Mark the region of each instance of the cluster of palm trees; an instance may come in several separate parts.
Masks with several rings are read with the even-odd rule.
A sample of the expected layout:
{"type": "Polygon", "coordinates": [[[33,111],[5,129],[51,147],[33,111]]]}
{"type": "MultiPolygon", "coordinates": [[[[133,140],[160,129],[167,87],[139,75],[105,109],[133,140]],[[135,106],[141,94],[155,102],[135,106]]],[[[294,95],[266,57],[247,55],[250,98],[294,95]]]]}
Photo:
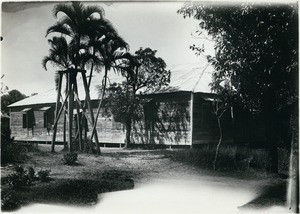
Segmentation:
{"type": "MultiPolygon", "coordinates": [[[[66,3],[58,4],[53,8],[53,16],[57,19],[60,14],[62,15],[54,25],[47,29],[46,36],[55,35],[48,41],[50,46],[49,55],[45,57],[42,62],[43,67],[47,70],[46,66],[48,62],[58,69],[56,73],[56,84],[58,92],[57,105],[58,106],[62,96],[60,95],[62,80],[65,75],[66,81],[65,100],[64,113],[68,108],[69,128],[68,149],[72,153],[72,141],[73,102],[76,97],[77,86],[76,77],[78,73],[82,73],[83,81],[86,81],[85,71],[89,70],[89,78],[85,85],[87,94],[86,102],[82,106],[84,112],[89,105],[89,89],[94,70],[99,72],[104,67],[104,76],[102,82],[102,94],[95,119],[91,110],[90,113],[90,120],[87,115],[77,118],[77,122],[85,122],[89,120],[92,127],[92,132],[90,141],[94,137],[96,144],[96,152],[100,155],[100,149],[97,136],[96,127],[97,121],[105,92],[108,72],[111,70],[122,73],[130,71],[130,62],[132,58],[128,52],[129,46],[118,33],[109,20],[104,18],[104,9],[98,6],[88,6],[84,5],[80,2],[66,3]]],[[[61,112],[58,107],[56,109],[56,121],[54,124],[54,135],[52,145],[52,151],[54,151],[54,147],[57,122],[61,112]]],[[[64,140],[65,142],[66,124],[66,116],[64,116],[64,140]]],[[[81,130],[79,130],[79,140],[81,141],[81,130]]],[[[75,102],[77,110],[80,103],[75,102]]],[[[78,144],[82,150],[81,142],[78,144]]]]}

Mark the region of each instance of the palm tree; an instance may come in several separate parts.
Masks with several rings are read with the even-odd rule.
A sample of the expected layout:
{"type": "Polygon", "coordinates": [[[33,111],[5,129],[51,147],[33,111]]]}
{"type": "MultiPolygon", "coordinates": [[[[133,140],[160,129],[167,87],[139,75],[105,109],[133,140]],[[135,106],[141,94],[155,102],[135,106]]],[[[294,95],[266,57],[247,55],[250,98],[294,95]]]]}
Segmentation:
{"type": "Polygon", "coordinates": [[[114,31],[108,31],[103,37],[98,39],[99,40],[94,41],[94,46],[95,50],[99,53],[100,59],[104,66],[104,74],[102,82],[101,96],[96,115],[95,122],[94,126],[93,126],[91,138],[92,138],[95,132],[96,128],[97,121],[100,113],[100,110],[102,106],[102,102],[105,95],[107,82],[107,77],[108,73],[112,68],[116,72],[123,72],[125,71],[121,65],[125,59],[126,62],[129,58],[129,54],[127,51],[129,50],[129,46],[122,37],[121,37],[114,31]]]}
{"type": "MultiPolygon", "coordinates": [[[[57,67],[58,69],[55,73],[55,81],[56,89],[60,94],[59,86],[60,88],[61,83],[59,83],[60,79],[62,79],[63,76],[67,76],[65,72],[62,72],[69,69],[73,66],[74,66],[74,52],[73,54],[74,49],[71,48],[64,37],[52,37],[54,38],[48,40],[48,44],[49,43],[51,47],[49,51],[49,55],[44,57],[42,61],[42,65],[46,71],[47,69],[47,65],[49,62],[54,66],[52,67],[57,67]]],[[[84,53],[79,55],[78,61],[83,65],[90,61],[93,57],[87,53],[84,53]]],[[[66,130],[66,113],[64,113],[64,138],[63,136],[64,143],[66,140],[65,132],[66,130]]],[[[65,94],[67,97],[68,89],[68,84],[67,80],[65,85],[66,85],[65,94]]],[[[52,144],[52,152],[54,152],[54,144],[52,144]]],[[[67,147],[66,143],[64,146],[65,148],[67,147]]],[[[66,110],[63,111],[66,112],[66,110]]]]}
{"type": "MultiPolygon", "coordinates": [[[[59,75],[64,75],[60,71],[69,69],[72,65],[72,61],[70,57],[74,54],[71,54],[70,49],[66,40],[64,37],[52,37],[54,38],[48,40],[48,44],[49,43],[51,47],[49,51],[49,55],[44,57],[42,61],[42,65],[45,70],[47,70],[47,63],[50,62],[53,66],[59,68],[57,69],[60,69],[55,72],[55,81],[56,91],[57,89],[59,94],[60,92],[59,86],[62,84],[58,82],[62,80],[62,76],[59,77],[59,75]]],[[[63,125],[64,123],[63,140],[65,143],[66,139],[66,113],[64,109],[64,120],[63,125]]],[[[54,141],[52,144],[51,152],[54,152],[54,141]]],[[[65,92],[67,94],[68,85],[66,83],[66,87],[65,92]]],[[[68,145],[64,144],[64,148],[68,147],[66,146],[68,145]]],[[[54,135],[56,134],[55,132],[54,135]]]]}
{"type": "MultiPolygon", "coordinates": [[[[93,16],[93,14],[98,14],[103,19],[104,12],[103,8],[94,6],[85,6],[80,2],[72,2],[72,5],[64,4],[58,4],[54,7],[53,11],[53,15],[58,19],[58,13],[62,13],[65,15],[57,23],[52,26],[47,30],[46,35],[53,33],[60,33],[66,36],[70,37],[71,41],[70,40],[70,45],[74,47],[76,51],[76,55],[75,58],[78,58],[80,44],[82,38],[94,32],[93,26],[94,28],[96,23],[97,22],[93,21],[98,19],[93,16]]],[[[77,63],[75,59],[76,67],[78,66],[78,61],[77,63]]]]}
{"type": "MultiPolygon", "coordinates": [[[[51,33],[59,33],[69,38],[70,40],[69,45],[71,50],[72,56],[72,63],[74,66],[76,72],[80,68],[85,67],[81,61],[80,55],[81,55],[80,51],[82,48],[82,41],[84,41],[88,35],[93,33],[96,22],[95,20],[99,19],[94,16],[94,14],[98,14],[103,19],[104,10],[100,7],[90,6],[85,6],[79,2],[72,2],[71,5],[67,4],[58,4],[54,7],[53,11],[53,15],[57,18],[60,12],[65,15],[56,23],[47,30],[46,36],[51,33]]],[[[69,146],[72,142],[72,114],[73,108],[72,104],[74,99],[73,96],[73,91],[72,84],[76,85],[76,78],[77,72],[72,74],[70,70],[68,70],[68,85],[70,94],[68,103],[69,122],[69,146]]],[[[90,106],[92,124],[94,119],[90,106]]],[[[95,140],[98,147],[98,139],[96,134],[95,140]]],[[[97,149],[98,154],[100,153],[100,149],[101,148],[97,149]]],[[[86,91],[87,95],[89,93],[87,89],[86,91]]]]}

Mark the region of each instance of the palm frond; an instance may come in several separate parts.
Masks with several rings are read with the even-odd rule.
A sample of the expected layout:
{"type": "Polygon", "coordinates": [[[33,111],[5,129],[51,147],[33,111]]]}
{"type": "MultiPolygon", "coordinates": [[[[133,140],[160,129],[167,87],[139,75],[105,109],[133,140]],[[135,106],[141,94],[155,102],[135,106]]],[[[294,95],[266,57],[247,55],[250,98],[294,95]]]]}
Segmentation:
{"type": "Polygon", "coordinates": [[[42,61],[42,65],[45,70],[47,71],[47,63],[52,59],[48,56],[45,56],[42,61]]]}
{"type": "Polygon", "coordinates": [[[57,23],[47,29],[45,37],[46,36],[47,36],[51,33],[57,32],[55,33],[61,33],[66,35],[72,37],[73,32],[68,28],[66,26],[59,22],[57,22],[57,23]]]}
{"type": "Polygon", "coordinates": [[[83,12],[83,17],[85,18],[89,18],[92,14],[96,13],[99,14],[100,18],[103,18],[105,16],[105,12],[103,8],[99,6],[87,6],[83,12]]]}
{"type": "Polygon", "coordinates": [[[70,5],[65,3],[61,3],[56,5],[55,5],[52,12],[53,12],[53,15],[56,19],[59,12],[61,12],[65,14],[67,16],[72,20],[74,20],[76,17],[75,11],[73,5],[74,4],[70,5]]]}

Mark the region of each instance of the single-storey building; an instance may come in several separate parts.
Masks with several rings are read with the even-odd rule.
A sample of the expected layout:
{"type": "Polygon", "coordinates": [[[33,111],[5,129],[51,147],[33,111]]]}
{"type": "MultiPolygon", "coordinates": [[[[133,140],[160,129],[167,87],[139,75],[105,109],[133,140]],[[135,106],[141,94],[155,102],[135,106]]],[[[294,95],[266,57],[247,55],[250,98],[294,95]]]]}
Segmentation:
{"type": "MultiPolygon", "coordinates": [[[[219,132],[217,120],[212,111],[212,102],[216,95],[212,93],[209,84],[211,81],[213,68],[207,64],[184,64],[176,66],[170,67],[171,73],[171,78],[169,86],[162,88],[154,93],[145,95],[148,101],[144,106],[142,119],[134,123],[132,131],[132,141],[136,144],[154,144],[173,145],[196,146],[202,144],[213,143],[217,143],[219,138],[219,132]]],[[[54,122],[54,113],[57,94],[57,90],[53,89],[27,98],[10,105],[10,125],[12,136],[14,136],[16,141],[39,142],[51,142],[52,138],[52,126],[54,122]]],[[[99,141],[101,145],[116,144],[123,145],[125,138],[125,126],[121,123],[115,120],[113,116],[100,115],[96,125],[99,141]]],[[[222,118],[223,136],[223,140],[228,143],[233,142],[236,138],[240,141],[245,141],[251,136],[258,138],[263,138],[263,133],[255,131],[251,132],[246,126],[242,129],[243,118],[239,118],[239,121],[232,120],[235,111],[230,109],[224,113],[222,118]],[[240,133],[234,133],[233,128],[238,126],[240,133]]],[[[90,93],[93,111],[95,115],[99,101],[99,85],[101,78],[94,78],[90,87],[90,93]]],[[[58,123],[56,142],[64,142],[63,132],[64,128],[64,116],[61,116],[58,123]]],[[[84,91],[78,79],[79,96],[81,100],[84,100],[84,91]]],[[[114,82],[113,77],[109,81],[114,82]]],[[[260,125],[255,124],[256,128],[260,125]]]]}

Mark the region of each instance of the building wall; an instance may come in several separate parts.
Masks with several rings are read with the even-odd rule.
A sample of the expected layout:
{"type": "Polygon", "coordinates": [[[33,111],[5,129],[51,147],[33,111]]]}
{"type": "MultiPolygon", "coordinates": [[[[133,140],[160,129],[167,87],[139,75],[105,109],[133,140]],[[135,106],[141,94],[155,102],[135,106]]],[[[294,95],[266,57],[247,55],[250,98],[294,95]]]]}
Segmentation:
{"type": "MultiPolygon", "coordinates": [[[[120,144],[124,143],[125,135],[125,129],[124,125],[119,122],[116,122],[112,116],[103,115],[101,111],[98,119],[96,127],[99,141],[101,143],[116,143],[120,144]]],[[[97,109],[95,107],[93,110],[94,115],[96,116],[97,109]]],[[[91,135],[91,128],[89,128],[88,136],[89,135],[91,135]]]]}
{"type": "Polygon", "coordinates": [[[16,141],[17,140],[20,138],[27,138],[32,136],[32,132],[30,129],[24,128],[23,127],[23,113],[21,112],[11,112],[10,115],[10,121],[11,135],[15,137],[16,141]]]}
{"type": "Polygon", "coordinates": [[[140,121],[135,122],[132,137],[134,143],[139,144],[143,143],[146,144],[153,144],[176,145],[191,145],[190,130],[190,103],[189,96],[185,93],[183,94],[167,94],[147,96],[151,100],[144,107],[140,114],[140,121]]]}
{"type": "MultiPolygon", "coordinates": [[[[203,99],[213,95],[199,93],[194,95],[193,100],[193,127],[191,131],[191,92],[186,92],[184,93],[173,93],[147,96],[147,98],[151,100],[144,108],[144,113],[140,118],[142,120],[137,122],[134,128],[133,139],[135,143],[154,144],[179,145],[193,145],[213,143],[218,143],[219,137],[219,130],[216,116],[212,112],[212,102],[207,99],[203,99]]],[[[232,133],[232,121],[229,109],[222,117],[221,121],[223,132],[223,142],[233,142],[232,133]]]]}
{"type": "MultiPolygon", "coordinates": [[[[134,121],[132,132],[132,142],[136,144],[153,144],[176,145],[194,145],[212,143],[217,143],[219,139],[219,131],[216,118],[212,112],[212,103],[205,94],[194,94],[193,111],[193,132],[191,137],[191,92],[184,93],[173,93],[147,96],[149,102],[142,108],[138,110],[138,121],[134,121]]],[[[12,133],[16,140],[35,141],[46,141],[51,142],[52,138],[53,130],[44,126],[44,113],[40,109],[46,106],[52,106],[51,110],[54,114],[55,104],[48,104],[46,105],[38,105],[15,108],[11,108],[10,119],[10,125],[12,133]],[[23,128],[22,117],[22,110],[26,108],[32,108],[34,117],[34,124],[33,128],[23,128]]],[[[257,120],[251,116],[247,116],[237,111],[235,112],[234,121],[232,121],[230,108],[223,116],[221,120],[224,142],[248,142],[264,140],[264,130],[262,124],[257,122],[257,120]]],[[[125,139],[125,128],[123,124],[114,120],[113,116],[101,113],[96,127],[100,143],[112,143],[123,144],[125,139]]],[[[63,142],[63,115],[61,116],[58,123],[56,141],[63,142]]],[[[95,116],[97,109],[97,103],[93,103],[93,111],[95,116]]],[[[87,136],[90,136],[92,127],[89,123],[87,136]]],[[[67,133],[65,138],[68,139],[67,133]]]]}
{"type": "MultiPolygon", "coordinates": [[[[10,126],[12,133],[16,140],[23,141],[42,141],[51,142],[53,134],[53,129],[52,125],[44,127],[44,111],[40,111],[41,108],[47,106],[53,106],[49,111],[54,115],[54,111],[55,109],[54,105],[34,105],[32,106],[20,107],[11,109],[10,118],[10,126]],[[32,108],[33,114],[34,124],[32,128],[23,128],[23,114],[22,110],[26,108],[32,108]]],[[[114,121],[113,117],[102,116],[100,113],[97,123],[96,129],[98,134],[98,138],[100,143],[124,143],[125,135],[125,131],[124,126],[120,123],[114,121]]],[[[64,118],[63,112],[59,119],[57,127],[56,142],[63,142],[64,118]]],[[[92,128],[89,123],[88,131],[87,135],[90,136],[92,128]]],[[[96,116],[97,108],[92,109],[96,116]]],[[[66,132],[66,141],[68,138],[68,132],[66,132]]],[[[73,127],[75,131],[75,121],[73,127]]],[[[51,124],[53,125],[54,120],[51,124]]]]}
{"type": "MultiPolygon", "coordinates": [[[[218,124],[216,115],[213,114],[213,105],[211,101],[204,99],[202,94],[194,94],[193,119],[193,145],[201,144],[214,143],[218,143],[220,136],[218,124]]],[[[221,125],[223,137],[223,141],[228,143],[233,142],[232,129],[233,125],[232,124],[232,120],[230,112],[230,109],[228,109],[221,118],[221,125]]]]}
{"type": "Polygon", "coordinates": [[[16,138],[14,139],[16,140],[39,141],[51,141],[51,135],[52,135],[51,131],[47,132],[47,127],[44,127],[44,112],[46,111],[40,111],[40,109],[46,106],[53,107],[49,110],[50,116],[52,111],[54,115],[54,106],[56,106],[52,104],[48,104],[46,105],[36,105],[20,107],[11,108],[10,113],[10,123],[11,135],[16,138]],[[28,115],[28,119],[30,119],[30,124],[32,121],[32,126],[24,128],[23,125],[23,116],[25,112],[21,111],[27,108],[31,108],[30,115],[28,115]]]}

